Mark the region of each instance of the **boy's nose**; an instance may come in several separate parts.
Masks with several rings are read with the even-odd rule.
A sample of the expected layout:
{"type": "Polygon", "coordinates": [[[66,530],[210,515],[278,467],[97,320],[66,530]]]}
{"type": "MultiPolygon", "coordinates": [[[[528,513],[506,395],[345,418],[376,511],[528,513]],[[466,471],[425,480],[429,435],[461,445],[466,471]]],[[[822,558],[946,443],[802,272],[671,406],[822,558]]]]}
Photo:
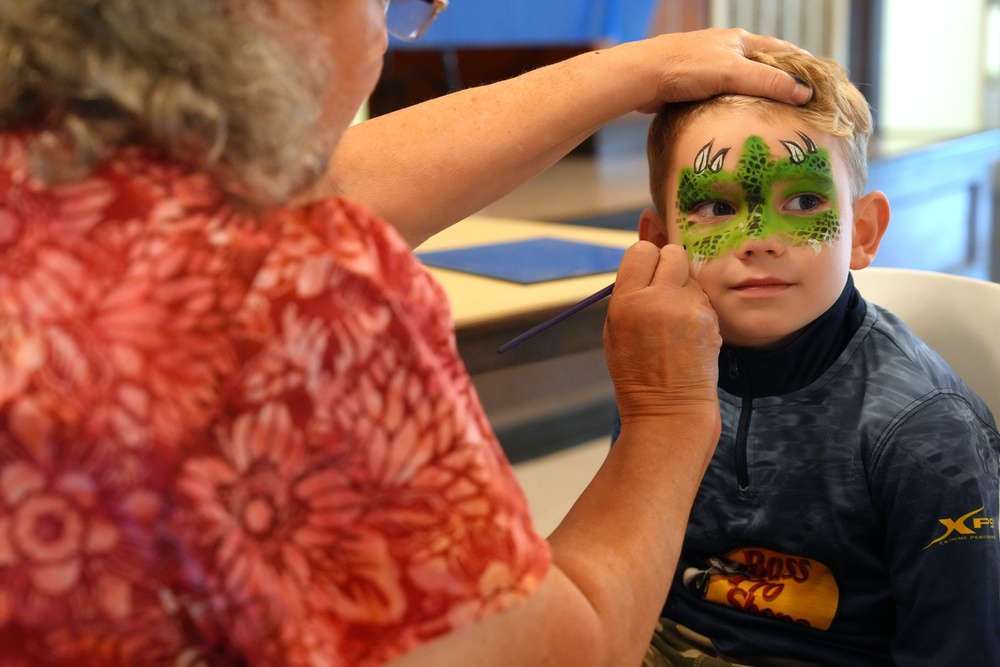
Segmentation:
{"type": "Polygon", "coordinates": [[[779,256],[784,253],[785,245],[778,234],[768,234],[764,235],[754,234],[748,231],[743,241],[736,250],[736,256],[740,258],[748,258],[756,255],[775,256],[779,256]]]}

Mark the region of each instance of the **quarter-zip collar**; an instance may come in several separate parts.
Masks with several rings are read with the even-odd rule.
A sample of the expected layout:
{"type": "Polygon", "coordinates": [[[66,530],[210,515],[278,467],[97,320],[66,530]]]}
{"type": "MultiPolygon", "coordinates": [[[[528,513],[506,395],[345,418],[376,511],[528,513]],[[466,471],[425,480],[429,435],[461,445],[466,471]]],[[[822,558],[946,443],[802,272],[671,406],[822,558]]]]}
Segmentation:
{"type": "Polygon", "coordinates": [[[719,358],[719,385],[723,390],[732,395],[749,399],[787,394],[808,385],[829,368],[844,350],[863,322],[866,310],[862,298],[854,286],[853,277],[849,275],[845,287],[837,301],[823,314],[804,328],[794,340],[779,349],[763,351],[723,345],[719,358]]]}

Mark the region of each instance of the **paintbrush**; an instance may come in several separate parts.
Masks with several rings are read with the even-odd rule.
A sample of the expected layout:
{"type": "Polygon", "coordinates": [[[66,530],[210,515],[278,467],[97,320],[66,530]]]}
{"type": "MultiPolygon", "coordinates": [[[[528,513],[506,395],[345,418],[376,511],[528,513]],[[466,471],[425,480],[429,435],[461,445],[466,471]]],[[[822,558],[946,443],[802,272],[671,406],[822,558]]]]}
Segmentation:
{"type": "Polygon", "coordinates": [[[501,354],[519,345],[572,316],[577,313],[609,296],[613,292],[614,282],[599,291],[575,304],[566,310],[535,326],[500,346],[496,352],[501,354]]]}

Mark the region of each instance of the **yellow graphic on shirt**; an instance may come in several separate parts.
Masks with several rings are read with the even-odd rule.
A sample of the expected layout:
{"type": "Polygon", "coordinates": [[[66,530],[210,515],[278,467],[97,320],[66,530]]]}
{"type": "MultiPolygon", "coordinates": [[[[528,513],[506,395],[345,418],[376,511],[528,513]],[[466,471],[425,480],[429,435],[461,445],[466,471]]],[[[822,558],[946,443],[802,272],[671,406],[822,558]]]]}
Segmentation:
{"type": "Polygon", "coordinates": [[[687,568],[683,574],[684,585],[691,591],[706,600],[759,615],[778,619],[822,630],[828,629],[834,619],[839,603],[839,588],[833,575],[827,566],[814,560],[760,548],[745,548],[732,551],[723,558],[710,558],[705,569],[687,568]]]}
{"type": "Polygon", "coordinates": [[[935,544],[942,544],[955,541],[961,541],[973,539],[996,539],[994,519],[988,516],[974,517],[985,510],[985,505],[956,519],[945,518],[937,520],[945,527],[946,531],[923,548],[926,549],[935,544]]]}

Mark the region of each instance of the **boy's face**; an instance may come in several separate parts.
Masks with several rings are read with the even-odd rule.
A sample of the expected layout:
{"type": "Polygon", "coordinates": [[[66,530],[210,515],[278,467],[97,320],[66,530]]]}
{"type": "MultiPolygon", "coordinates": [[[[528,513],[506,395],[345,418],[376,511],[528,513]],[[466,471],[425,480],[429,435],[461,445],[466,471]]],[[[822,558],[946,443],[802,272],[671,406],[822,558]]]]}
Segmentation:
{"type": "Polygon", "coordinates": [[[767,121],[754,114],[721,108],[706,111],[675,141],[666,186],[666,221],[643,222],[642,237],[661,242],[665,230],[667,242],[684,245],[691,260],[693,274],[708,296],[718,315],[723,338],[729,345],[766,349],[783,345],[836,302],[846,282],[852,259],[853,215],[848,174],[836,139],[808,126],[788,113],[767,121]]]}

